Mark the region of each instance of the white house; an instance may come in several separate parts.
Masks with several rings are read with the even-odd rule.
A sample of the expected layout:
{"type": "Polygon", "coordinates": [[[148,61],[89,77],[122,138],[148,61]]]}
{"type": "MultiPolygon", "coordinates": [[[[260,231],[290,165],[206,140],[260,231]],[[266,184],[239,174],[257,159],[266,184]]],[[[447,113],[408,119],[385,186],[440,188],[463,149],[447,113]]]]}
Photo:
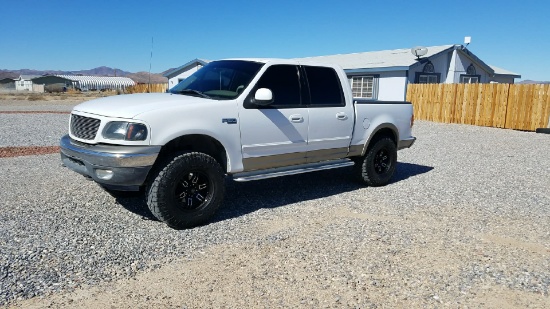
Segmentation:
{"type": "Polygon", "coordinates": [[[407,84],[412,83],[514,83],[514,78],[521,78],[521,75],[488,65],[462,45],[427,46],[427,53],[419,58],[412,54],[411,49],[403,49],[312,57],[299,59],[327,62],[338,64],[343,68],[350,79],[350,84],[356,98],[385,101],[401,101],[406,98],[407,84]]]}
{"type": "Polygon", "coordinates": [[[20,75],[19,78],[15,79],[15,90],[20,91],[33,91],[33,84],[32,79],[37,77],[39,76],[33,75],[20,75]]]}
{"type": "Polygon", "coordinates": [[[183,65],[168,72],[162,75],[168,79],[168,89],[170,89],[176,85],[182,80],[188,77],[201,68],[210,61],[202,59],[194,59],[183,65]]]}

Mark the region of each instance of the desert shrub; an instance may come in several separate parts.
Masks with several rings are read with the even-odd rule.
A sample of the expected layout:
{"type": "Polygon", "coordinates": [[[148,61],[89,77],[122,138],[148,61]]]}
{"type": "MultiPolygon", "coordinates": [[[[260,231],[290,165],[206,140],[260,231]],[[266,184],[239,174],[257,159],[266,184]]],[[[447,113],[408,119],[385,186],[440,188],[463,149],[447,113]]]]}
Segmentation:
{"type": "Polygon", "coordinates": [[[26,99],[29,101],[35,101],[42,100],[46,100],[45,96],[40,94],[38,95],[31,95],[26,99]]]}

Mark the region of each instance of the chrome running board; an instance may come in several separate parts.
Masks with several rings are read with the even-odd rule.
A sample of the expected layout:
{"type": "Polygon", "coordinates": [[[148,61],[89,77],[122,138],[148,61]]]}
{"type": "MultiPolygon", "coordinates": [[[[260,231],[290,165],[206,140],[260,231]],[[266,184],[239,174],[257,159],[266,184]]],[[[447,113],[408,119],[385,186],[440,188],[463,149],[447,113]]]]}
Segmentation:
{"type": "Polygon", "coordinates": [[[276,168],[271,169],[247,172],[239,173],[232,175],[234,181],[241,182],[251,181],[272,178],[290,175],[293,175],[311,172],[331,169],[345,167],[354,165],[354,162],[348,159],[341,159],[337,160],[327,161],[315,163],[311,163],[300,165],[276,168]]]}

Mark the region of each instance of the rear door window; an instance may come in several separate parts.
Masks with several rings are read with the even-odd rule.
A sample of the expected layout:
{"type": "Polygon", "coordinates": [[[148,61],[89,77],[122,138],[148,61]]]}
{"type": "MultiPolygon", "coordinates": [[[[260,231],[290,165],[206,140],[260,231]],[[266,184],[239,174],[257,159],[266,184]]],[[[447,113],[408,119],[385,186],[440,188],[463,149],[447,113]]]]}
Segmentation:
{"type": "Polygon", "coordinates": [[[310,104],[313,107],[330,107],[345,106],[345,101],[340,79],[339,79],[336,71],[332,68],[326,67],[304,66],[304,71],[306,72],[307,80],[309,86],[310,104]]]}

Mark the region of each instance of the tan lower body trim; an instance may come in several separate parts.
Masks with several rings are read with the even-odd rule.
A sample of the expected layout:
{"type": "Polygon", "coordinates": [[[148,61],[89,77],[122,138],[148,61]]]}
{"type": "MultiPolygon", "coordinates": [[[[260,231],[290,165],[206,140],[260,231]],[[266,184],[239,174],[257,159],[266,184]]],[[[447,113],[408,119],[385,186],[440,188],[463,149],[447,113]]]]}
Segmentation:
{"type": "Polygon", "coordinates": [[[305,153],[288,153],[290,154],[285,154],[269,156],[246,158],[243,159],[243,165],[244,171],[249,171],[266,169],[271,168],[302,164],[306,162],[305,153]]]}
{"type": "MultiPolygon", "coordinates": [[[[342,148],[324,149],[320,150],[310,151],[306,153],[293,153],[269,156],[246,158],[243,159],[243,163],[244,171],[249,171],[280,167],[302,164],[307,163],[311,163],[344,158],[348,157],[348,150],[347,146],[342,148]]],[[[362,149],[362,146],[358,153],[363,150],[362,149]]]]}
{"type": "Polygon", "coordinates": [[[363,153],[364,145],[352,145],[351,147],[350,145],[350,150],[348,156],[348,157],[361,156],[363,153]]]}

